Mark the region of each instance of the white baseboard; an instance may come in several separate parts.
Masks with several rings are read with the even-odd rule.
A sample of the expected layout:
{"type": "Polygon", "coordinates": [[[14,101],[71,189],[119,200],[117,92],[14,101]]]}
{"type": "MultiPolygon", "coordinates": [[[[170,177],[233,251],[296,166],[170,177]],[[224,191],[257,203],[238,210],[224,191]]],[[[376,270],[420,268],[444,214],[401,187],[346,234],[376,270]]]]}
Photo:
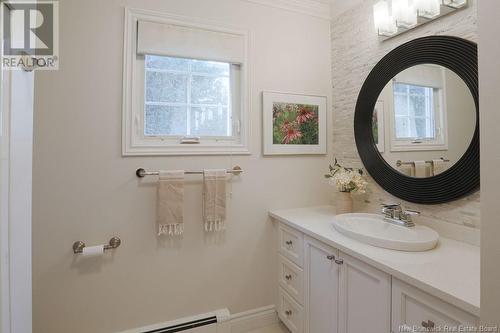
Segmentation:
{"type": "Polygon", "coordinates": [[[237,313],[231,316],[230,322],[231,324],[231,333],[245,333],[249,331],[261,328],[272,325],[278,322],[278,319],[275,304],[243,312],[237,313]]]}

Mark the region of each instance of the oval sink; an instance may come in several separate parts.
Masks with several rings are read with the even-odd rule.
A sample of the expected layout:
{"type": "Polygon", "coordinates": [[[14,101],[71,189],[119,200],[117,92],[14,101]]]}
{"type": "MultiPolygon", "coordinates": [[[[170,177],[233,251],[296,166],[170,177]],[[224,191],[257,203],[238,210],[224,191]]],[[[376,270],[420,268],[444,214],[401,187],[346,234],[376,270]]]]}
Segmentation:
{"type": "Polygon", "coordinates": [[[437,244],[439,237],[437,232],[425,226],[406,227],[393,224],[385,221],[383,216],[374,214],[354,213],[344,214],[335,216],[332,225],[339,232],[351,238],[374,246],[391,249],[405,251],[426,251],[434,248],[437,244]]]}

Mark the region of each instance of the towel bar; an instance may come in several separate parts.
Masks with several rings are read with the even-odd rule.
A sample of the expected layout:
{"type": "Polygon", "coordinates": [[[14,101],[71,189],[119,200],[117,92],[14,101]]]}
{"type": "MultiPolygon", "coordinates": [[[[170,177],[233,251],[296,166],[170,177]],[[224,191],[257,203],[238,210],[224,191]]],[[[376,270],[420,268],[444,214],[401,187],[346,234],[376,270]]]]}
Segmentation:
{"type": "MultiPolygon", "coordinates": [[[[140,168],[136,170],[136,176],[140,178],[147,176],[155,175],[159,175],[159,171],[147,171],[142,168],[140,168]]],[[[237,175],[239,175],[244,172],[240,166],[236,166],[230,170],[226,170],[227,173],[237,175]]],[[[203,171],[186,171],[183,173],[188,174],[203,174],[203,171]]]]}
{"type": "MultiPolygon", "coordinates": [[[[396,163],[397,167],[401,167],[403,165],[413,164],[415,162],[410,161],[406,161],[404,162],[400,160],[399,159],[396,163]]],[[[450,160],[442,157],[440,159],[444,162],[450,162],[450,160]]],[[[432,160],[428,160],[424,162],[427,163],[433,163],[433,161],[432,160]]]]}

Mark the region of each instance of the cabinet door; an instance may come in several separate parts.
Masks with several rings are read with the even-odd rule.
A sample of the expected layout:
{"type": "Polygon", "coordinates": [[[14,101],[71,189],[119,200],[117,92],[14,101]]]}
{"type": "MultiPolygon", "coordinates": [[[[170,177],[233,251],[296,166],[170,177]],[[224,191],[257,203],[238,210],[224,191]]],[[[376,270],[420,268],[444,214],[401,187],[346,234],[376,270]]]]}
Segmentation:
{"type": "Polygon", "coordinates": [[[478,318],[424,292],[397,279],[393,279],[392,290],[392,324],[394,332],[404,331],[404,329],[416,327],[423,332],[427,329],[434,329],[438,330],[446,326],[456,330],[461,326],[477,326],[479,322],[478,318]]]}
{"type": "Polygon", "coordinates": [[[340,269],[339,308],[339,333],[359,333],[363,332],[378,333],[385,333],[390,332],[391,300],[391,276],[342,252],[339,255],[343,262],[340,269]]]}
{"type": "Polygon", "coordinates": [[[338,294],[339,272],[339,265],[335,263],[333,258],[337,259],[338,251],[330,247],[311,238],[306,237],[305,242],[305,263],[304,267],[305,297],[305,333],[337,333],[338,329],[338,294]]]}

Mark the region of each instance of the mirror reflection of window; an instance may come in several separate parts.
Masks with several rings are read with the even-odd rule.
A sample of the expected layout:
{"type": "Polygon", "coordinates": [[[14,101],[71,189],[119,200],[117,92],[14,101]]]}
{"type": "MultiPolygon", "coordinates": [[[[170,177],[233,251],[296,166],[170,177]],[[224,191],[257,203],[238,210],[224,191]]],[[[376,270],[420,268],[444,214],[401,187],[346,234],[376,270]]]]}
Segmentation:
{"type": "Polygon", "coordinates": [[[377,98],[372,121],[372,133],[379,152],[386,162],[401,173],[418,178],[430,177],[443,172],[455,164],[462,156],[469,146],[474,133],[476,122],[476,116],[474,100],[468,88],[460,77],[452,71],[440,66],[432,64],[421,64],[404,70],[399,73],[388,82],[377,98]],[[416,164],[423,167],[416,168],[416,164]]]}
{"type": "Polygon", "coordinates": [[[438,105],[434,105],[434,93],[439,94],[438,89],[430,87],[401,83],[394,83],[393,87],[394,99],[395,129],[396,139],[411,139],[420,141],[429,139],[433,140],[436,138],[435,117],[436,110],[438,105]]]}

